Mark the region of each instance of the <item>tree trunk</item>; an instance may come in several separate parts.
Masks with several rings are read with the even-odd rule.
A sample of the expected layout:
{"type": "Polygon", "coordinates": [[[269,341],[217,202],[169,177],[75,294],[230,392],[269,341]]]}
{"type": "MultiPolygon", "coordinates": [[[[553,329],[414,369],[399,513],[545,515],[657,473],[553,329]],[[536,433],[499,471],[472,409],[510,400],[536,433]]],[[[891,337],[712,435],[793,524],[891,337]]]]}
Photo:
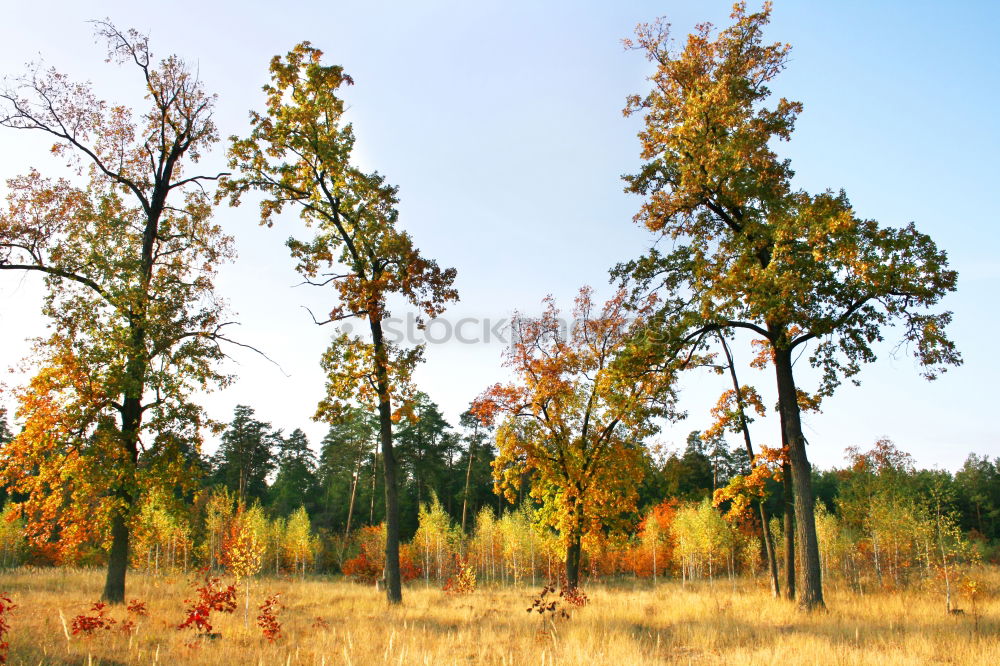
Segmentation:
{"type": "Polygon", "coordinates": [[[805,449],[805,440],[802,433],[797,393],[793,375],[791,350],[775,348],[775,365],[781,415],[788,446],[788,455],[791,468],[795,506],[795,526],[800,548],[801,574],[801,588],[799,596],[799,607],[804,610],[813,610],[825,607],[823,598],[818,543],[815,524],[814,501],[811,484],[811,469],[805,449]]]}
{"type": "Polygon", "coordinates": [[[582,550],[581,537],[578,533],[570,536],[570,542],[567,548],[566,562],[565,565],[566,569],[567,587],[571,589],[579,587],[579,580],[581,553],[582,550]]]}
{"type": "Polygon", "coordinates": [[[112,517],[111,523],[112,543],[109,555],[108,566],[105,585],[102,598],[105,602],[113,604],[124,603],[125,597],[125,583],[128,560],[129,544],[129,531],[127,525],[127,519],[124,511],[116,511],[112,517]]]}
{"type": "Polygon", "coordinates": [[[370,516],[369,525],[374,525],[374,508],[375,504],[377,475],[378,455],[378,446],[376,446],[373,457],[372,476],[371,501],[370,510],[370,516]]]}
{"type": "Polygon", "coordinates": [[[567,585],[570,590],[579,587],[580,564],[582,551],[582,540],[584,529],[584,519],[582,503],[578,500],[572,510],[576,523],[569,537],[569,543],[567,548],[566,565],[566,569],[567,585]]]}
{"type": "MultiPolygon", "coordinates": [[[[129,555],[130,532],[128,523],[132,513],[135,500],[131,487],[134,477],[138,456],[138,435],[142,414],[141,397],[126,397],[121,410],[121,443],[124,455],[123,460],[126,469],[122,470],[122,477],[119,487],[112,493],[121,502],[114,511],[111,517],[111,532],[112,542],[109,554],[106,580],[102,598],[106,602],[112,604],[125,603],[125,586],[129,555]]],[[[130,362],[130,369],[134,374],[136,363],[130,362]]]]}
{"type": "Polygon", "coordinates": [[[363,453],[359,453],[355,471],[353,475],[349,505],[344,536],[339,558],[342,563],[344,554],[350,535],[351,525],[355,500],[356,491],[359,479],[363,453]]]}
{"type": "Polygon", "coordinates": [[[785,573],[785,597],[789,600],[794,600],[796,596],[795,520],[794,515],[795,507],[793,482],[790,464],[785,462],[782,470],[784,511],[783,520],[783,542],[784,550],[783,557],[785,573]]]}
{"type": "Polygon", "coordinates": [[[376,369],[376,380],[379,396],[379,420],[381,449],[382,447],[386,508],[386,539],[385,580],[387,600],[391,604],[397,604],[402,602],[399,557],[399,517],[397,479],[397,464],[393,450],[391,412],[387,351],[384,343],[380,317],[374,317],[369,320],[372,334],[376,369]]]}
{"type": "Polygon", "coordinates": [[[468,452],[469,458],[466,474],[462,511],[461,527],[463,538],[466,533],[466,525],[468,498],[471,474],[471,469],[474,457],[475,441],[478,434],[478,425],[474,430],[473,439],[470,443],[468,452]]]}

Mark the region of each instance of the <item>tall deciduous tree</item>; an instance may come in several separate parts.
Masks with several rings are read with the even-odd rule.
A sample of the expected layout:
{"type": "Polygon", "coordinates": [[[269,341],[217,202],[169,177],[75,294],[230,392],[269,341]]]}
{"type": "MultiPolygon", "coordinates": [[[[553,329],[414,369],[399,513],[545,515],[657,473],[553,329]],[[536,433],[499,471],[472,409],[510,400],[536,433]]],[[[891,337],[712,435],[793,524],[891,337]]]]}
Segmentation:
{"type": "Polygon", "coordinates": [[[566,574],[569,585],[578,585],[582,538],[610,527],[636,508],[643,442],[657,431],[656,419],[673,415],[673,371],[667,368],[648,365],[647,360],[619,354],[642,325],[648,309],[640,310],[636,319],[626,308],[624,291],[596,311],[590,289],[583,288],[575,302],[572,330],[564,334],[558,311],[551,297],[541,318],[532,320],[518,315],[513,322],[516,338],[506,354],[505,364],[515,373],[515,383],[490,387],[475,403],[474,412],[487,422],[501,418],[496,437],[499,454],[494,463],[495,488],[513,502],[524,478],[530,471],[531,496],[542,505],[541,516],[561,534],[566,548],[566,574]]]}
{"type": "Polygon", "coordinates": [[[201,175],[188,171],[218,138],[212,114],[214,102],[192,70],[175,55],[156,62],[143,35],[98,22],[97,34],[109,44],[109,60],[134,67],[148,107],[136,114],[124,105],[100,101],[88,84],[77,84],[54,70],[35,66],[0,92],[0,126],[43,133],[53,140],[53,153],[66,158],[78,177],[51,180],[35,170],[9,181],[8,207],[0,216],[0,269],[44,273],[47,288],[44,309],[56,332],[37,349],[40,373],[20,395],[19,415],[26,430],[2,451],[3,477],[29,499],[21,506],[30,520],[56,520],[71,514],[73,507],[59,506],[55,498],[92,499],[95,514],[110,531],[110,550],[104,598],[115,603],[124,600],[130,530],[139,496],[151,483],[149,460],[156,448],[148,433],[175,433],[197,444],[202,412],[189,401],[191,391],[223,380],[213,368],[221,356],[223,306],[212,293],[216,266],[231,256],[231,242],[211,220],[212,202],[204,186],[221,175],[201,175]]]}
{"type": "Polygon", "coordinates": [[[759,335],[771,349],[795,496],[795,515],[803,568],[800,606],[809,609],[823,606],[810,476],[793,369],[793,354],[807,343],[815,342],[811,362],[823,372],[819,395],[829,395],[843,378],[856,376],[862,364],[876,359],[873,347],[888,326],[898,324],[929,379],[961,358],[945,332],[951,313],[928,311],[956,285],[956,272],[947,269],[946,255],[912,225],[896,229],[858,218],[844,192],[813,195],[791,189],[791,164],[774,153],[776,142],[789,139],[802,104],[784,99],[767,107],[768,83],[785,68],[790,46],[763,42],[763,28],[770,18],[769,3],[758,13],[749,13],[741,2],[733,10],[734,24],[713,37],[712,25],[701,24],[679,52],[670,48],[666,23],[640,26],[633,44],[655,64],[651,93],[630,98],[625,112],[643,114],[645,126],[640,135],[644,164],[638,173],[627,177],[628,190],[647,197],[635,219],[673,243],[669,254],[655,252],[621,269],[645,285],[674,295],[666,302],[683,305],[666,320],[674,329],[671,338],[698,345],[716,330],[737,328],[759,335]]]}
{"type": "Polygon", "coordinates": [[[447,302],[457,300],[454,269],[443,269],[419,253],[408,234],[397,228],[397,188],[387,183],[381,174],[361,170],[352,161],[354,137],[352,125],[344,123],[344,102],[338,95],[340,87],[354,82],[339,66],[322,65],[322,52],[304,41],[283,57],[277,56],[270,61],[271,83],[265,87],[266,110],[251,113],[251,132],[245,139],[234,138],[230,151],[232,165],[245,175],[230,184],[231,201],[237,204],[242,194],[253,189],[264,193],[260,222],[268,225],[289,205],[297,207],[304,222],[316,231],[311,240],[290,239],[288,243],[300,273],[312,284],[334,287],[338,301],[322,324],[356,317],[368,323],[370,339],[345,334],[337,335],[322,362],[328,373],[328,395],[317,412],[320,418],[333,418],[342,408],[360,403],[378,410],[385,482],[387,525],[386,556],[386,588],[389,602],[401,602],[399,567],[399,517],[397,487],[397,467],[393,446],[392,424],[407,407],[410,373],[421,357],[421,348],[400,349],[385,339],[382,324],[388,316],[387,296],[397,294],[431,317],[441,313],[447,302]]]}

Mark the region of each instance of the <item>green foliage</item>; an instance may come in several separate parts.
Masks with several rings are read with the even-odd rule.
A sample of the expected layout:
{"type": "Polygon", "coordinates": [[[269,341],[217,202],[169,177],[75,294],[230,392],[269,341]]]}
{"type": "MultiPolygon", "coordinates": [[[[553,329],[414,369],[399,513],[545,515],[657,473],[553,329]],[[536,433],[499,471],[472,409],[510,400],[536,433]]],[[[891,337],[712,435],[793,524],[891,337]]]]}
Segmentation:
{"type": "Polygon", "coordinates": [[[255,419],[253,408],[239,404],[234,411],[233,419],[224,431],[219,448],[212,459],[214,479],[234,492],[238,503],[242,505],[265,499],[267,494],[266,476],[275,468],[273,451],[281,435],[272,431],[270,424],[255,419]]]}
{"type": "Polygon", "coordinates": [[[277,472],[274,480],[267,492],[270,510],[276,515],[286,517],[298,509],[304,506],[315,511],[319,489],[318,485],[316,456],[309,447],[308,439],[302,430],[296,428],[287,438],[277,437],[277,472]]]}

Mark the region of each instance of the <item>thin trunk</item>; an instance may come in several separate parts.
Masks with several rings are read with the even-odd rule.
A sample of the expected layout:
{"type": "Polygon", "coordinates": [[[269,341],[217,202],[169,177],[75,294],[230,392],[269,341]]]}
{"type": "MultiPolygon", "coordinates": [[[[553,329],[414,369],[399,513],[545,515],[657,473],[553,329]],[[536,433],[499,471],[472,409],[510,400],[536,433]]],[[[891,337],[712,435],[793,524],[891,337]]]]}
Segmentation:
{"type": "MultiPolygon", "coordinates": [[[[756,502],[761,519],[762,535],[770,577],[773,597],[778,598],[780,594],[779,576],[775,549],[772,536],[769,527],[769,516],[763,499],[757,499],[756,502]]],[[[732,355],[724,335],[719,330],[718,335],[726,357],[739,411],[741,429],[746,449],[752,466],[755,455],[750,434],[743,401],[732,355]]]]}
{"type": "Polygon", "coordinates": [[[376,446],[373,459],[372,474],[371,507],[370,505],[370,518],[369,525],[374,525],[374,511],[376,491],[377,472],[378,460],[378,447],[376,446]]]}
{"type": "Polygon", "coordinates": [[[463,499],[461,528],[463,536],[466,532],[466,528],[467,508],[471,474],[471,468],[473,463],[475,444],[478,433],[478,424],[474,429],[473,438],[469,446],[469,459],[467,467],[463,499]]]}
{"type": "Polygon", "coordinates": [[[802,433],[797,393],[794,381],[791,354],[789,349],[775,349],[775,366],[780,408],[787,442],[795,496],[795,526],[801,552],[801,588],[799,598],[799,607],[804,610],[812,610],[826,607],[823,599],[818,542],[816,532],[814,510],[814,499],[811,484],[811,469],[805,448],[805,439],[802,433]]]}
{"type": "Polygon", "coordinates": [[[379,413],[380,439],[382,449],[386,508],[386,541],[385,578],[387,599],[390,604],[397,604],[402,602],[399,556],[399,515],[397,481],[397,464],[393,450],[390,393],[388,371],[388,353],[384,343],[381,319],[373,316],[370,321],[374,349],[376,377],[379,399],[378,409],[379,413]]]}
{"type": "Polygon", "coordinates": [[[356,492],[361,469],[362,455],[359,454],[355,471],[353,475],[348,513],[343,541],[340,553],[340,560],[343,561],[343,556],[350,534],[351,525],[356,492]]]}
{"type": "Polygon", "coordinates": [[[945,582],[946,596],[946,612],[952,614],[951,591],[951,585],[947,557],[943,541],[943,537],[941,528],[940,507],[940,498],[936,503],[936,530],[938,538],[938,543],[941,556],[943,577],[945,582]]]}

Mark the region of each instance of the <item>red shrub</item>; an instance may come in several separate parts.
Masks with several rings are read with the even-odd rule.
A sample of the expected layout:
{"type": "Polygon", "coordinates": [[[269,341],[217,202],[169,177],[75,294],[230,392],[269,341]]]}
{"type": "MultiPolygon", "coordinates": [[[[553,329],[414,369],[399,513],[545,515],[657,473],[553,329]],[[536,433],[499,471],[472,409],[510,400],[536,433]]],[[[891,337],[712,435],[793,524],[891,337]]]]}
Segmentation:
{"type": "Polygon", "coordinates": [[[197,595],[196,599],[186,599],[186,619],[176,628],[181,629],[192,627],[207,634],[211,633],[212,627],[209,620],[212,611],[232,613],[236,607],[236,589],[232,584],[222,588],[220,578],[210,578],[206,568],[204,582],[195,588],[197,595]]]}
{"type": "Polygon", "coordinates": [[[282,606],[278,600],[279,595],[275,594],[266,598],[264,602],[260,604],[259,609],[262,612],[257,617],[257,624],[261,628],[263,635],[269,642],[273,642],[280,637],[281,631],[281,626],[277,618],[282,606]]]}
{"type": "Polygon", "coordinates": [[[145,602],[142,602],[137,599],[133,599],[128,603],[127,608],[128,612],[139,617],[143,617],[148,616],[148,611],[145,602]]]}
{"type": "Polygon", "coordinates": [[[6,664],[9,644],[5,637],[9,633],[10,627],[8,620],[8,614],[18,607],[6,595],[0,594],[0,664],[6,664]]]}
{"type": "Polygon", "coordinates": [[[88,615],[82,614],[75,617],[72,622],[71,629],[73,635],[82,634],[89,637],[99,630],[110,630],[116,622],[113,618],[107,617],[108,604],[99,601],[92,604],[91,610],[95,615],[88,615]]]}

